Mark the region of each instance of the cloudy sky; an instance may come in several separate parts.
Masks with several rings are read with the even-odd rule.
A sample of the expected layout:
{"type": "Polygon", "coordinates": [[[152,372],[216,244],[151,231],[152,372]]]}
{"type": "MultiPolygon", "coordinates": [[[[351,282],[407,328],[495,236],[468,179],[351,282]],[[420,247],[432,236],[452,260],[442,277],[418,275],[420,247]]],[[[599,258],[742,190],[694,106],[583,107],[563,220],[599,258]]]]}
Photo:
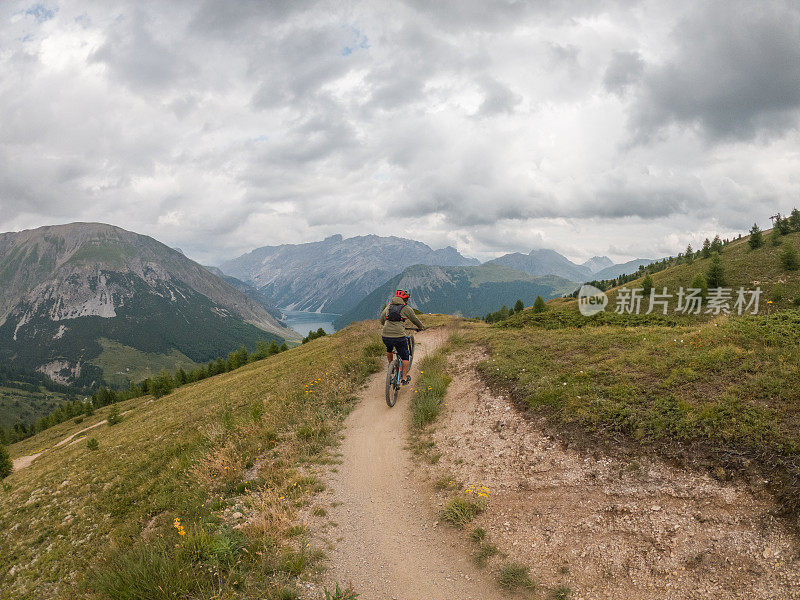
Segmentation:
{"type": "Polygon", "coordinates": [[[258,246],[318,240],[334,233],[400,235],[481,258],[547,246],[578,260],[604,253],[617,260],[673,254],[711,234],[736,234],[800,203],[800,5],[796,2],[599,1],[425,0],[347,2],[220,0],[20,2],[0,1],[0,232],[73,221],[106,221],[159,239],[204,262],[217,263],[258,246]]]}

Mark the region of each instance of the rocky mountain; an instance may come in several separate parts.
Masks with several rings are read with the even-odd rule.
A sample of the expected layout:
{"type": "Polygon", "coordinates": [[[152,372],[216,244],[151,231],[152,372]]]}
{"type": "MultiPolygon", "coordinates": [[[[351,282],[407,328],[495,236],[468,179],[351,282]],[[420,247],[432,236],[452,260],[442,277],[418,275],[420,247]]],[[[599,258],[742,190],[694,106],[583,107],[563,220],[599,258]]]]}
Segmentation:
{"type": "Polygon", "coordinates": [[[207,270],[216,275],[231,285],[231,286],[240,291],[260,305],[269,313],[279,321],[283,318],[283,314],[275,305],[271,298],[265,293],[253,286],[234,277],[224,274],[219,268],[212,266],[204,266],[207,270]]]}
{"type": "Polygon", "coordinates": [[[110,360],[109,352],[126,352],[132,357],[172,356],[185,361],[204,361],[226,353],[243,344],[253,346],[258,339],[296,338],[296,334],[282,326],[263,306],[179,252],[151,238],[108,225],[93,223],[76,223],[0,234],[0,358],[19,368],[43,372],[59,383],[87,385],[110,379],[100,365],[119,364],[120,360],[110,360]]]}
{"type": "Polygon", "coordinates": [[[353,308],[334,322],[334,326],[339,329],[354,321],[377,318],[386,302],[397,289],[407,289],[411,294],[410,305],[424,312],[459,314],[470,317],[481,316],[498,309],[504,304],[511,307],[518,299],[522,299],[526,306],[532,305],[538,294],[546,299],[569,293],[575,288],[576,283],[553,275],[534,276],[496,264],[485,264],[480,266],[462,267],[448,267],[421,265],[411,266],[371,292],[353,308]]]}
{"type": "Polygon", "coordinates": [[[610,267],[614,265],[613,261],[606,256],[593,256],[593,257],[581,264],[581,266],[586,267],[590,272],[595,273],[605,268],[610,267]]]}
{"type": "Polygon", "coordinates": [[[533,275],[554,275],[575,282],[581,282],[591,278],[592,273],[588,267],[574,263],[556,251],[548,249],[533,249],[529,254],[515,253],[505,255],[485,263],[501,265],[533,275]]]}
{"type": "Polygon", "coordinates": [[[262,247],[223,264],[221,268],[224,273],[249,283],[268,295],[279,307],[289,310],[304,310],[344,314],[373,290],[411,265],[463,266],[478,265],[479,261],[465,257],[452,247],[435,250],[423,243],[398,237],[362,236],[344,239],[341,235],[336,235],[319,242],[262,247]]]}

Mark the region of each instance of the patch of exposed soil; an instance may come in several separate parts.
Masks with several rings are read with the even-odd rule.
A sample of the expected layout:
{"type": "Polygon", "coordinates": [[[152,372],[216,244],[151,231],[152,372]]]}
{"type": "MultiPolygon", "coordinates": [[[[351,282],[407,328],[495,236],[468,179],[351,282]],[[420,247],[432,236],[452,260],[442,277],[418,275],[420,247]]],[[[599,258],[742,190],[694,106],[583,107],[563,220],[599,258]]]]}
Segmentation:
{"type": "MultiPolygon", "coordinates": [[[[509,558],[528,565],[535,578],[545,587],[570,586],[575,600],[753,599],[786,600],[800,597],[800,544],[787,522],[775,516],[779,508],[765,486],[754,486],[739,480],[721,482],[700,471],[679,469],[658,458],[636,459],[592,455],[564,447],[544,432],[544,422],[521,414],[507,397],[492,392],[479,378],[473,366],[483,357],[460,355],[450,361],[460,369],[447,391],[447,406],[432,436],[442,456],[437,465],[423,467],[432,479],[451,478],[464,484],[484,484],[492,491],[489,509],[474,521],[509,558]]],[[[488,568],[496,568],[501,559],[494,558],[488,568]]],[[[449,496],[445,491],[440,496],[441,504],[449,496]]]]}

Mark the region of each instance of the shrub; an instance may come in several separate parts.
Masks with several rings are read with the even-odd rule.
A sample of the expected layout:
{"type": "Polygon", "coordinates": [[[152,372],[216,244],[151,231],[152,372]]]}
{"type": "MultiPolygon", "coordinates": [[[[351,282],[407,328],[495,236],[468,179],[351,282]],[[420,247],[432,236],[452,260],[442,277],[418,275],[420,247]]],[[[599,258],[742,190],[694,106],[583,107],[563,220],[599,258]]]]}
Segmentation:
{"type": "Polygon", "coordinates": [[[705,277],[702,273],[698,273],[691,282],[690,287],[696,289],[701,289],[701,295],[704,299],[707,295],[708,284],[705,277]]]}
{"type": "Polygon", "coordinates": [[[547,307],[544,301],[541,296],[537,296],[533,306],[533,313],[541,313],[545,311],[547,307]]]}
{"type": "Polygon", "coordinates": [[[572,592],[570,588],[562,585],[552,590],[550,595],[553,600],[569,600],[572,592]]]}
{"type": "Polygon", "coordinates": [[[479,514],[485,510],[485,504],[464,497],[458,496],[450,500],[440,514],[442,520],[455,527],[462,528],[471,521],[479,514]]]}
{"type": "Polygon", "coordinates": [[[4,479],[6,477],[10,475],[13,470],[13,463],[10,457],[9,453],[7,449],[4,445],[0,444],[0,479],[4,479]]]}
{"type": "Polygon", "coordinates": [[[507,590],[515,590],[521,588],[534,589],[536,586],[530,576],[529,568],[521,564],[512,562],[507,564],[502,567],[498,575],[498,582],[500,586],[507,590]]]}
{"type": "Polygon", "coordinates": [[[112,407],[110,408],[107,420],[108,425],[111,426],[118,424],[122,419],[118,406],[112,404],[112,407]]]}
{"type": "Polygon", "coordinates": [[[90,450],[97,450],[99,447],[99,443],[97,439],[95,438],[91,438],[87,440],[87,448],[90,450]]]}
{"type": "Polygon", "coordinates": [[[780,260],[783,267],[788,270],[793,271],[800,268],[800,257],[798,257],[798,253],[794,245],[790,243],[785,243],[783,249],[780,254],[780,260]]]}
{"type": "Polygon", "coordinates": [[[359,595],[352,589],[352,584],[345,588],[341,588],[339,584],[337,583],[334,590],[330,592],[326,587],[324,590],[325,600],[356,600],[359,595]]]}

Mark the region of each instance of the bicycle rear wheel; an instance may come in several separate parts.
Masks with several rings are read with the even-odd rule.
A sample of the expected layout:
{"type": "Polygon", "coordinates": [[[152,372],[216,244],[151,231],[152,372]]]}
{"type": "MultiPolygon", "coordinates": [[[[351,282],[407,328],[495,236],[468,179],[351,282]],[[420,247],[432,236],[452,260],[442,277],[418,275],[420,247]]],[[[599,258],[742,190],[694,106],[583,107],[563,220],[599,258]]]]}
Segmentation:
{"type": "Polygon", "coordinates": [[[397,360],[394,360],[387,370],[386,385],[385,392],[386,398],[386,402],[389,407],[393,407],[395,405],[398,395],[399,388],[396,386],[397,372],[399,368],[399,364],[397,360]]]}

